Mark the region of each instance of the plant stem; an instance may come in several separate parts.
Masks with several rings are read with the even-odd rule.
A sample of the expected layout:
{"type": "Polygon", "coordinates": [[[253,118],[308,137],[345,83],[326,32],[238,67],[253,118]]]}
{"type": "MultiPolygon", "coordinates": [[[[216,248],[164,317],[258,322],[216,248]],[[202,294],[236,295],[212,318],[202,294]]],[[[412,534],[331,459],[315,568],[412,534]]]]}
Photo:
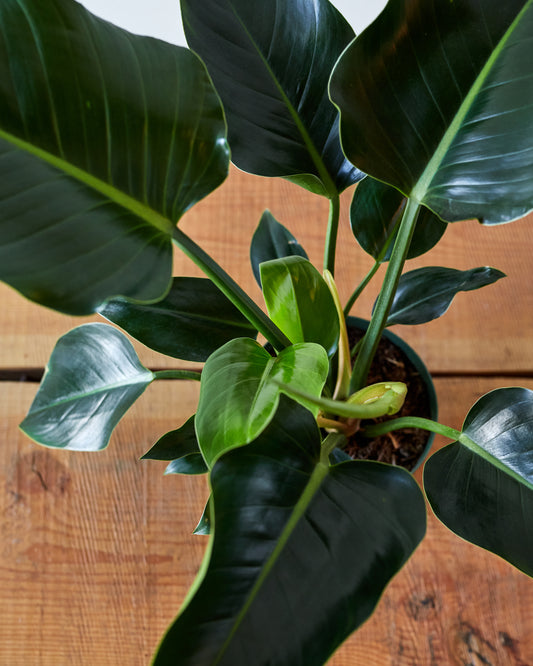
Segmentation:
{"type": "Polygon", "coordinates": [[[348,316],[350,311],[354,304],[371,280],[379,269],[381,265],[381,261],[376,260],[373,266],[359,285],[355,290],[351,296],[346,304],[344,310],[344,314],[346,318],[348,316]]]}
{"type": "Polygon", "coordinates": [[[415,227],[420,206],[419,202],[413,199],[409,199],[406,206],[394,245],[381,290],[377,300],[373,314],[355,363],[350,385],[350,392],[352,393],[362,388],[366,383],[369,370],[383,332],[407,255],[415,227]]]}
{"type": "Polygon", "coordinates": [[[329,456],[333,450],[337,447],[342,448],[342,446],[346,444],[346,438],[344,434],[338,433],[329,433],[322,443],[321,452],[321,460],[325,465],[329,465],[329,456]]]}
{"type": "Polygon", "coordinates": [[[378,270],[385,258],[391,244],[394,239],[400,225],[401,219],[401,213],[405,209],[402,205],[401,210],[394,215],[398,218],[393,229],[378,255],[373,266],[359,285],[355,290],[344,308],[344,314],[346,318],[354,304],[378,270]]]}
{"type": "Polygon", "coordinates": [[[329,271],[334,277],[336,249],[338,230],[340,215],[340,198],[337,193],[330,198],[330,203],[328,225],[324,251],[324,262],[323,269],[329,271]]]}
{"type": "Polygon", "coordinates": [[[201,372],[194,371],[180,370],[162,370],[153,372],[154,379],[159,380],[190,380],[201,381],[201,372]]]}
{"type": "Polygon", "coordinates": [[[363,436],[370,438],[377,437],[392,431],[405,428],[418,428],[430,431],[453,440],[458,440],[462,433],[450,427],[428,419],[419,417],[402,417],[369,426],[362,431],[363,436]]]}
{"type": "Polygon", "coordinates": [[[224,294],[253,326],[269,341],[276,350],[280,351],[291,344],[287,337],[281,331],[243,290],[226,272],[223,268],[210,257],[207,253],[179,228],[175,228],[173,232],[173,241],[205,274],[224,294]]]}

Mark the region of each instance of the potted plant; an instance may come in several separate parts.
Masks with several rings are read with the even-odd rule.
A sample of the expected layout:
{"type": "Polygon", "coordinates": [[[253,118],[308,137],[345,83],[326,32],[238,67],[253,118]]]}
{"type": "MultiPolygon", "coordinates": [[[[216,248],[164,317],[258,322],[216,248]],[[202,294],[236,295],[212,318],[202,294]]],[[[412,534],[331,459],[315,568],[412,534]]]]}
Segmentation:
{"type": "Polygon", "coordinates": [[[163,436],[145,456],[169,460],[173,472],[209,474],[211,494],[197,531],[211,534],[199,576],[154,657],[154,664],[320,664],[370,615],[386,585],[423,538],[426,518],[424,494],[408,471],[382,462],[351,460],[344,452],[348,435],[361,430],[368,438],[409,426],[440,433],[453,442],[427,459],[424,472],[425,494],[437,516],[458,535],[496,553],[529,575],[533,574],[533,495],[532,448],[533,394],[522,387],[494,390],[470,408],[462,432],[416,414],[371,425],[369,421],[399,411],[409,387],[389,378],[368,385],[369,370],[385,328],[394,323],[420,324],[442,315],[458,291],[476,289],[503,277],[496,269],[483,267],[465,271],[436,267],[403,273],[405,259],[433,248],[449,223],[473,217],[488,225],[512,221],[533,209],[532,74],[529,55],[533,2],[391,0],[377,20],[358,37],[328,0],[267,2],[256,0],[182,0],[181,7],[190,50],[129,34],[91,15],[73,0],[20,0],[0,6],[1,126],[0,277],[33,301],[74,315],[97,312],[149,346],[177,358],[206,362],[201,372],[148,370],[139,362],[126,336],[108,323],[76,327],[57,342],[40,389],[21,428],[43,445],[93,451],[106,447],[113,427],[149,384],[161,378],[202,380],[198,410],[183,426],[163,436]],[[252,264],[261,284],[268,315],[178,225],[186,211],[225,180],[231,151],[234,164],[255,174],[288,178],[330,202],[322,273],[312,265],[289,231],[266,212],[251,243],[252,264]],[[350,213],[354,234],[376,263],[346,304],[340,304],[333,275],[341,192],[357,183],[350,213]],[[360,293],[385,261],[388,267],[367,330],[354,348],[348,342],[346,317],[360,293]],[[171,277],[172,242],[205,272],[206,279],[171,277]]]}

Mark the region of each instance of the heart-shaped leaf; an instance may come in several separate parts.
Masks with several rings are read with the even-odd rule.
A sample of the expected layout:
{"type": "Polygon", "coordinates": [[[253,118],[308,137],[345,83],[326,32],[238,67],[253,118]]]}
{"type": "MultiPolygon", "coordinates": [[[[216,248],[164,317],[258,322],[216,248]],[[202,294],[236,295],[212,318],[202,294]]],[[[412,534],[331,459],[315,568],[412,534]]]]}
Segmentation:
{"type": "Polygon", "coordinates": [[[437,516],[452,530],[465,539],[499,555],[529,575],[533,575],[533,391],[522,387],[498,389],[482,397],[471,409],[464,423],[463,431],[457,441],[445,447],[428,459],[424,471],[424,484],[427,496],[437,516]]]}
{"type": "Polygon", "coordinates": [[[341,132],[343,147],[349,159],[363,171],[398,188],[402,193],[427,206],[446,221],[477,218],[487,223],[501,223],[523,216],[533,207],[533,113],[533,75],[531,67],[531,36],[533,28],[533,3],[529,0],[462,0],[458,2],[439,0],[390,0],[383,12],[344,52],[333,73],[330,86],[331,97],[341,110],[341,132]]]}
{"type": "Polygon", "coordinates": [[[47,446],[82,451],[95,451],[106,447],[113,429],[127,410],[154,379],[154,375],[140,363],[130,342],[120,331],[106,324],[86,324],[74,329],[59,339],[51,356],[41,385],[27,415],[20,426],[27,435],[39,443],[47,446]]]}
{"type": "Polygon", "coordinates": [[[447,310],[456,294],[462,291],[471,291],[492,284],[506,275],[500,271],[490,267],[481,267],[463,271],[442,267],[423,267],[406,273],[401,276],[387,321],[387,327],[395,324],[412,325],[426,323],[443,315],[447,310]]]}
{"type": "MultiPolygon", "coordinates": [[[[388,185],[367,176],[355,189],[350,209],[350,217],[351,227],[356,239],[363,249],[377,261],[388,261],[396,234],[395,231],[405,207],[406,199],[399,191],[388,185]]],[[[425,207],[420,211],[407,256],[407,260],[417,257],[432,249],[443,235],[448,225],[425,207]]]]}
{"type": "Polygon", "coordinates": [[[210,467],[224,451],[250,443],[260,434],[272,419],[278,406],[281,391],[279,383],[303,389],[313,395],[320,395],[328,374],[328,363],[327,354],[321,346],[313,343],[292,344],[274,357],[253,340],[244,338],[230,341],[211,356],[206,363],[203,370],[199,402],[196,417],[196,429],[199,445],[206,461],[210,467]]]}
{"type": "Polygon", "coordinates": [[[320,463],[320,436],[310,413],[284,398],[274,421],[255,443],[222,456],[211,472],[214,513],[214,532],[193,596],[189,597],[180,615],[167,633],[154,660],[154,666],[197,666],[216,663],[220,666],[296,666],[318,666],[324,663],[337,646],[371,614],[389,580],[403,565],[424,535],[426,518],[423,497],[413,477],[404,470],[368,461],[351,461],[332,466],[320,463]]]}
{"type": "Polygon", "coordinates": [[[279,0],[273,3],[260,0],[182,0],[181,4],[185,33],[190,46],[205,62],[223,102],[228,121],[232,160],[243,170],[265,176],[286,176],[311,190],[331,196],[363,177],[342,154],[338,132],[338,114],[328,98],[327,86],[330,73],[338,57],[354,36],[353,31],[338,11],[326,0],[279,0]]]}
{"type": "Polygon", "coordinates": [[[203,362],[217,349],[231,339],[244,336],[256,338],[257,332],[237,309],[211,281],[204,278],[178,277],[173,279],[171,290],[163,300],[152,304],[137,304],[117,299],[108,302],[98,311],[107,319],[117,324],[135,338],[152,349],[172,357],[192,361],[203,362]]]}
{"type": "Polygon", "coordinates": [[[259,224],[253,236],[250,251],[250,256],[253,272],[257,282],[261,288],[261,282],[259,265],[263,262],[279,258],[294,256],[300,256],[308,260],[306,252],[291,233],[280,223],[276,219],[267,209],[263,214],[259,224]]]}
{"type": "Polygon", "coordinates": [[[225,137],[225,123],[220,101],[201,61],[190,51],[154,39],[132,35],[96,17],[72,0],[24,0],[0,3],[0,212],[0,278],[37,302],[73,314],[88,314],[109,297],[119,295],[146,302],[162,297],[170,285],[172,257],[171,240],[174,224],[189,207],[217,187],[226,176],[229,158],[225,137]]]}
{"type": "Polygon", "coordinates": [[[309,261],[299,256],[285,258],[268,261],[261,264],[260,271],[263,295],[270,318],[293,343],[306,342],[314,342],[322,345],[331,357],[337,349],[340,327],[334,300],[330,290],[323,277],[309,261]]]}

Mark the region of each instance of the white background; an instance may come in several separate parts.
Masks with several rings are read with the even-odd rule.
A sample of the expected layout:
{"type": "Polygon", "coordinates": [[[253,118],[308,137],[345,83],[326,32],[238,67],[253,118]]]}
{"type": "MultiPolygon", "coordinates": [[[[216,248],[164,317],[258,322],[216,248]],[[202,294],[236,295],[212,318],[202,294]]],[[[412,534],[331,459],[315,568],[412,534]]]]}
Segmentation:
{"type": "MultiPolygon", "coordinates": [[[[179,0],[81,0],[81,4],[94,13],[134,33],[153,36],[174,43],[185,45],[179,9],[179,0]]],[[[386,4],[386,0],[330,0],[338,8],[355,30],[357,34],[377,16],[386,4]]]]}

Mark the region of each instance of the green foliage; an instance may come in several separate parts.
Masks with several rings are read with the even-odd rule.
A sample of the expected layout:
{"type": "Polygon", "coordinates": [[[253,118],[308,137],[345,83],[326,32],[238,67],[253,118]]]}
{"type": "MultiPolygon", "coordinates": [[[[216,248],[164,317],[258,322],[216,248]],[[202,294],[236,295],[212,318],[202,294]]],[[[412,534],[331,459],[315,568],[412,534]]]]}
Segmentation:
{"type": "Polygon", "coordinates": [[[122,416],[154,379],[154,375],[141,364],[131,344],[125,336],[113,327],[103,324],[86,324],[69,332],[58,341],[49,361],[43,381],[26,417],[20,427],[29,437],[46,446],[83,451],[95,451],[107,446],[111,432],[122,416]]]}
{"type": "Polygon", "coordinates": [[[263,176],[285,176],[310,190],[330,197],[363,177],[345,157],[340,146],[337,114],[328,97],[327,86],[331,70],[342,51],[354,37],[353,31],[338,11],[326,0],[280,0],[275,3],[241,0],[182,0],[181,5],[185,32],[190,47],[202,57],[222,99],[228,122],[232,159],[241,169],[263,176]]]}
{"type": "MultiPolygon", "coordinates": [[[[143,458],[168,461],[167,473],[207,474],[212,493],[195,533],[211,535],[202,570],[154,659],[156,664],[318,666],[371,613],[387,583],[414,550],[425,530],[424,499],[409,473],[384,464],[346,460],[344,435],[362,419],[393,413],[402,405],[408,386],[387,381],[367,387],[365,378],[386,325],[423,323],[442,315],[456,294],[493,283],[504,274],[486,266],[465,271],[435,267],[403,273],[405,261],[433,248],[450,222],[472,217],[490,225],[515,219],[533,208],[533,72],[530,55],[533,26],[533,0],[390,0],[382,15],[358,38],[329,0],[181,0],[181,10],[192,51],[130,34],[95,17],[73,0],[4,0],[0,10],[0,278],[36,302],[75,315],[97,311],[151,348],[175,358],[204,363],[197,415],[159,439],[143,458]],[[331,199],[325,239],[324,279],[291,233],[266,210],[250,244],[252,269],[263,290],[268,316],[201,247],[176,226],[186,211],[222,183],[227,174],[230,145],[235,165],[259,175],[284,177],[331,199]],[[341,204],[338,194],[368,174],[356,189],[350,212],[353,235],[376,262],[345,307],[346,312],[385,261],[386,272],[368,328],[350,366],[345,324],[332,277],[341,204]],[[171,240],[210,278],[171,277],[171,240]],[[271,343],[264,347],[254,340],[258,331],[271,343]]],[[[424,427],[456,440],[429,459],[424,476],[426,493],[437,515],[454,531],[533,575],[532,391],[516,388],[491,392],[472,407],[462,433],[413,415],[364,428],[385,433],[399,426],[424,427]]],[[[92,451],[105,447],[118,420],[154,379],[201,377],[185,370],[151,372],[141,364],[127,338],[112,326],[93,324],[76,328],[59,340],[22,430],[44,445],[92,451]]]]}
{"type": "Polygon", "coordinates": [[[339,336],[339,324],[334,300],[327,284],[320,274],[308,260],[297,256],[263,262],[260,267],[261,280],[265,302],[270,317],[285,334],[292,343],[307,342],[314,342],[323,346],[331,357],[336,350],[339,336]],[[317,311],[322,314],[317,318],[317,311]]]}
{"type": "Polygon", "coordinates": [[[424,485],[429,500],[437,516],[451,529],[465,539],[498,554],[529,575],[533,577],[533,525],[531,519],[533,507],[533,391],[515,387],[496,390],[482,397],[468,413],[458,440],[437,452],[426,463],[424,471],[424,485]]]}
{"type": "Polygon", "coordinates": [[[202,63],[190,51],[147,38],[134,36],[93,16],[80,5],[69,0],[23,0],[0,4],[0,24],[3,28],[0,39],[0,278],[37,302],[70,314],[89,314],[107,298],[120,295],[140,301],[152,301],[163,296],[169,287],[171,274],[171,238],[174,225],[188,208],[209,193],[225,179],[229,158],[222,107],[202,63]]]}
{"type": "MultiPolygon", "coordinates": [[[[350,217],[351,227],[356,239],[363,249],[375,259],[379,261],[387,261],[390,257],[400,219],[405,208],[406,198],[396,189],[370,177],[366,177],[355,190],[350,210],[350,217]]],[[[425,207],[420,211],[406,259],[414,258],[423,254],[432,249],[444,234],[448,225],[425,207]]]]}
{"type": "Polygon", "coordinates": [[[488,224],[502,223],[523,216],[533,208],[533,193],[530,185],[533,174],[533,134],[530,130],[533,87],[530,59],[530,38],[533,26],[533,4],[528,0],[508,0],[504,5],[498,0],[463,0],[456,2],[437,0],[390,0],[378,19],[348,47],[336,65],[330,84],[332,99],[340,108],[342,145],[350,160],[368,174],[397,188],[404,194],[427,206],[444,220],[452,222],[476,217],[488,224]]]}
{"type": "Polygon", "coordinates": [[[210,467],[220,455],[226,451],[253,441],[264,429],[272,419],[278,406],[281,391],[280,384],[307,390],[312,395],[320,395],[327,377],[328,361],[326,353],[322,347],[313,343],[302,343],[291,345],[274,358],[254,340],[244,338],[229,342],[211,356],[204,367],[196,421],[196,430],[200,448],[210,467]]]}
{"type": "Polygon", "coordinates": [[[426,323],[443,315],[447,310],[456,294],[460,292],[476,290],[482,287],[492,284],[506,275],[500,271],[489,267],[481,267],[463,271],[441,267],[425,267],[405,273],[401,276],[387,320],[387,327],[396,324],[412,325],[426,323]]]}
{"type": "Polygon", "coordinates": [[[186,360],[203,362],[217,349],[231,339],[246,336],[255,338],[257,334],[254,328],[239,311],[219,290],[210,280],[204,278],[178,277],[173,279],[170,290],[164,299],[152,304],[138,304],[116,299],[107,302],[99,310],[100,314],[120,327],[152,349],[172,357],[186,360]]]}
{"type": "Polygon", "coordinates": [[[296,255],[308,259],[306,252],[290,232],[280,223],[273,216],[267,209],[263,214],[259,224],[252,238],[250,249],[250,257],[253,271],[257,282],[261,287],[260,268],[260,264],[267,261],[296,255]]]}
{"type": "Polygon", "coordinates": [[[330,466],[320,463],[320,435],[311,413],[284,398],[274,421],[254,443],[221,456],[211,471],[214,513],[214,531],[205,566],[196,584],[196,591],[167,633],[155,657],[154,666],[174,665],[178,654],[180,666],[215,664],[234,666],[265,664],[317,666],[325,662],[334,649],[370,615],[388,581],[401,567],[424,535],[426,519],[423,496],[409,472],[377,463],[352,461],[330,466]]]}
{"type": "Polygon", "coordinates": [[[159,439],[148,452],[143,455],[141,459],[147,459],[165,461],[170,461],[164,474],[201,474],[208,471],[197,441],[195,426],[195,416],[193,415],[178,429],[168,432],[159,439]]]}

